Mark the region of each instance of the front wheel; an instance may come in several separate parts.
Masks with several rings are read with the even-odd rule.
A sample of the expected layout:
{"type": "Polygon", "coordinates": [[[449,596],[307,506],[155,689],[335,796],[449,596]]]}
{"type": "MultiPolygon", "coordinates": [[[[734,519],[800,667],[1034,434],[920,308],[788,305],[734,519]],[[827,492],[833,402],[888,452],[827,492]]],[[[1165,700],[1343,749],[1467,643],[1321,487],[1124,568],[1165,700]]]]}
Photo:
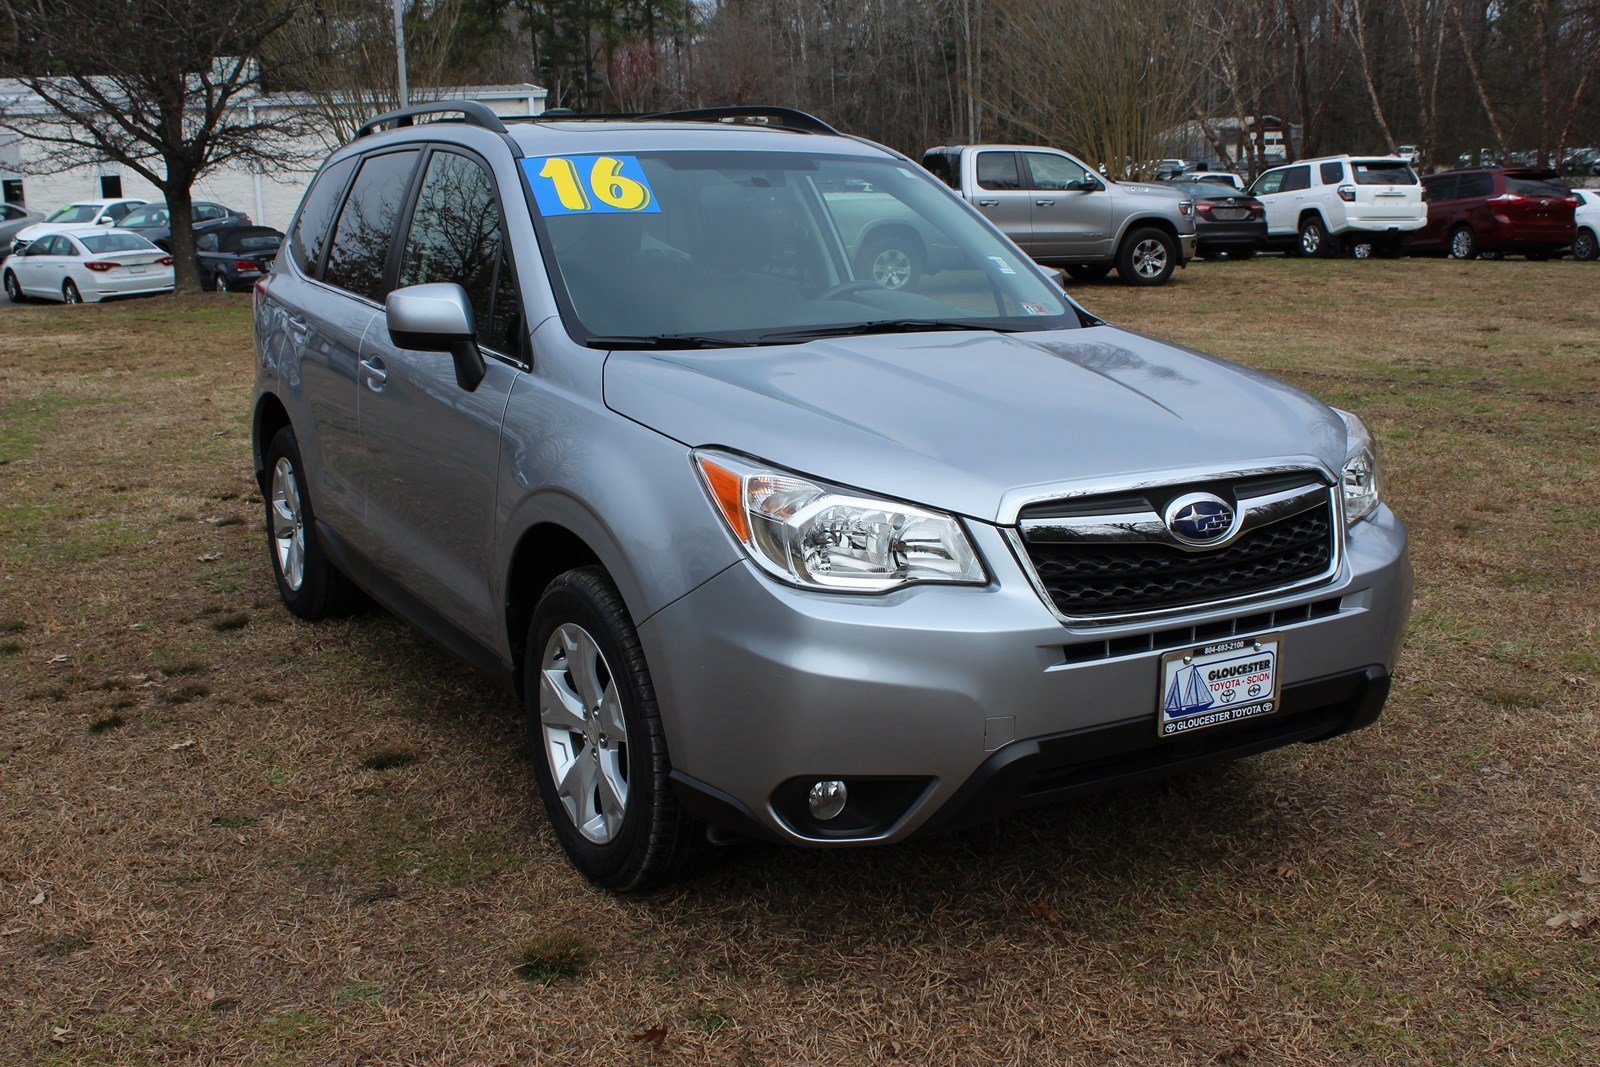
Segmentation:
{"type": "Polygon", "coordinates": [[[206,286],[211,292],[223,293],[227,292],[228,288],[225,280],[220,273],[211,273],[206,286]]]}
{"type": "Polygon", "coordinates": [[[711,851],[704,826],[680,810],[670,782],[671,765],[651,679],[639,638],[618,590],[600,567],[587,567],[563,573],[546,588],[535,611],[525,650],[525,721],[537,783],[551,826],[573,864],[597,887],[626,892],[653,889],[682,877],[711,851]]]}
{"type": "Polygon", "coordinates": [[[1600,242],[1593,231],[1581,228],[1574,242],[1572,252],[1574,259],[1580,261],[1593,261],[1600,257],[1600,242]]]}
{"type": "Polygon", "coordinates": [[[1302,221],[1299,230],[1299,254],[1308,257],[1319,257],[1329,254],[1330,240],[1325,225],[1319,217],[1311,216],[1302,221]]]}
{"type": "Polygon", "coordinates": [[[4,287],[7,297],[12,303],[20,304],[25,302],[25,297],[18,281],[12,271],[6,271],[4,275],[4,287]]]}
{"type": "Polygon", "coordinates": [[[1140,286],[1151,286],[1167,284],[1176,268],[1179,251],[1176,240],[1165,231],[1151,227],[1137,229],[1125,239],[1119,251],[1116,264],[1119,275],[1126,284],[1140,286]]]}

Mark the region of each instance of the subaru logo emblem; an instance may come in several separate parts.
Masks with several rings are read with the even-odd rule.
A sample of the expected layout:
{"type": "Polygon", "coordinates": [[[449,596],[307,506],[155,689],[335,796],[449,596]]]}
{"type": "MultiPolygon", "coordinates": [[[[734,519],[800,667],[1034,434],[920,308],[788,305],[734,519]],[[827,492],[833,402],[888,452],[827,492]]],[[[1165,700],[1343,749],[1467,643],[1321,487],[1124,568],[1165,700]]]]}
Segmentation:
{"type": "Polygon", "coordinates": [[[1180,542],[1197,546],[1213,546],[1227,538],[1234,530],[1236,523],[1236,510],[1220,498],[1208,493],[1195,493],[1182,496],[1174,500],[1167,506],[1164,517],[1165,525],[1180,542]]]}

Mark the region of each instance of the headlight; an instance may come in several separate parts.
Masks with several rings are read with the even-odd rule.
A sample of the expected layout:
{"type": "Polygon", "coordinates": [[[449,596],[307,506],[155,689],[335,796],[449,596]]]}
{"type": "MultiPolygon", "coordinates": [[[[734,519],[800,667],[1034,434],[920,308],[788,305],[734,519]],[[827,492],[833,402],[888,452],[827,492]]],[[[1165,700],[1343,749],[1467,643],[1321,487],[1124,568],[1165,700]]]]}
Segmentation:
{"type": "Polygon", "coordinates": [[[961,524],[952,516],[861,494],[778,470],[767,469],[720,451],[696,451],[693,458],[713,503],[731,531],[758,565],[779,579],[805,588],[871,594],[923,582],[982,584],[987,578],[961,524]]]}
{"type": "Polygon", "coordinates": [[[1379,475],[1373,438],[1361,420],[1353,414],[1339,409],[1334,409],[1344,422],[1347,430],[1346,456],[1341,477],[1345,516],[1347,525],[1365,518],[1375,510],[1380,500],[1379,475]]]}

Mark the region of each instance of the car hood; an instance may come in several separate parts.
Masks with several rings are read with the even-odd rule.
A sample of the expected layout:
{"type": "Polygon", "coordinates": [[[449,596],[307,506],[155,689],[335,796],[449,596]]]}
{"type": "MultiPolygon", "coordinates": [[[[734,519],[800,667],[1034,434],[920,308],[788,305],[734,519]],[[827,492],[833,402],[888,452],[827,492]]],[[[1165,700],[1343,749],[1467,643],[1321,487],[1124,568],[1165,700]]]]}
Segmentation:
{"type": "Polygon", "coordinates": [[[1343,464],[1346,434],[1342,420],[1322,403],[1274,379],[1216,358],[1107,326],[1035,333],[900,334],[821,340],[793,346],[676,352],[619,351],[609,354],[604,371],[605,401],[614,411],[691,446],[718,446],[840,484],[982,519],[1006,521],[1001,500],[1009,491],[1044,492],[1058,484],[1202,468],[1219,472],[1294,458],[1319,460],[1336,470],[1343,464]]]}

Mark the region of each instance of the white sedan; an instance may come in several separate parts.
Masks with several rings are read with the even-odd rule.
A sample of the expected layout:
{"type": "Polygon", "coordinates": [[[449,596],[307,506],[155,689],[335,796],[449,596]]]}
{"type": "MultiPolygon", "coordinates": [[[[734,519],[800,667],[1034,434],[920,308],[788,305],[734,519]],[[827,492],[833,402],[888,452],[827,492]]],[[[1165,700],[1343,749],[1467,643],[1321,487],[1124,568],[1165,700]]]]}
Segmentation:
{"type": "Polygon", "coordinates": [[[116,226],[132,211],[145,204],[145,200],[134,198],[116,198],[73,202],[55,210],[39,222],[19,230],[13,237],[10,249],[13,253],[19,253],[32,241],[43,234],[69,227],[93,226],[106,227],[116,226]]]}
{"type": "Polygon", "coordinates": [[[173,257],[135,233],[113,229],[97,229],[91,232],[50,232],[35,238],[23,252],[6,259],[0,272],[6,294],[13,303],[21,303],[32,297],[69,303],[92,302],[107,298],[171,292],[174,286],[173,257]]]}

